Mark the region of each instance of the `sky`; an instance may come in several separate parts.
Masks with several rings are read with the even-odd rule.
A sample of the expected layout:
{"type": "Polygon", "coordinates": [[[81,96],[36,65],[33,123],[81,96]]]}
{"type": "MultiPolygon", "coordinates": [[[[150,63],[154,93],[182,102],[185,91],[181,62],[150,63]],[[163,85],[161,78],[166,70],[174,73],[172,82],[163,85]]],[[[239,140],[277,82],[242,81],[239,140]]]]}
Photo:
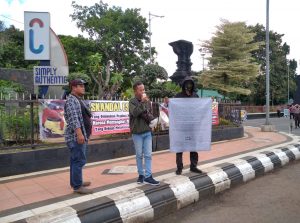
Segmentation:
{"type": "MultiPolygon", "coordinates": [[[[102,0],[110,5],[121,6],[123,10],[127,8],[141,8],[141,15],[146,18],[149,23],[149,13],[165,17],[161,18],[151,17],[152,45],[158,53],[156,59],[159,65],[165,68],[170,76],[175,72],[177,57],[173,52],[172,47],[167,43],[182,39],[192,42],[194,46],[194,51],[191,57],[192,66],[192,70],[197,71],[202,70],[203,62],[199,49],[202,41],[211,39],[216,29],[216,26],[221,24],[220,19],[225,19],[231,22],[243,21],[248,25],[253,25],[258,24],[266,25],[266,0],[159,0],[102,0]]],[[[24,11],[37,11],[50,13],[51,27],[56,34],[70,35],[75,36],[82,33],[76,26],[69,16],[73,11],[71,4],[72,0],[0,0],[0,20],[4,21],[7,26],[13,25],[23,31],[24,11]]],[[[300,0],[270,0],[270,14],[269,19],[270,29],[278,33],[284,34],[283,41],[290,45],[290,52],[289,59],[295,59],[300,67],[300,32],[299,28],[300,14],[300,0]]],[[[76,4],[90,6],[99,1],[95,0],[75,0],[76,4]]],[[[204,60],[204,65],[207,66],[207,60],[204,60]]],[[[298,74],[300,70],[298,67],[298,74]]]]}

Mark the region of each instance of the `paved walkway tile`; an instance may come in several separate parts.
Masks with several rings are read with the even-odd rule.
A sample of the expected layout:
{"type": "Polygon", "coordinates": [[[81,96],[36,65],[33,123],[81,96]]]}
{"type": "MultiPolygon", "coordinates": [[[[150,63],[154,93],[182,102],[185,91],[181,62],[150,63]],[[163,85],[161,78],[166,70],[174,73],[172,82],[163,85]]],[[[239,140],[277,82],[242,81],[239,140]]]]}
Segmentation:
{"type": "MultiPolygon", "coordinates": [[[[72,194],[73,192],[69,184],[69,173],[68,169],[63,171],[55,172],[49,174],[33,176],[29,178],[22,178],[13,180],[8,182],[0,183],[0,211],[6,210],[24,205],[72,194]]],[[[247,136],[241,139],[237,139],[228,141],[220,142],[212,144],[211,151],[207,151],[199,152],[199,165],[201,169],[201,162],[219,158],[260,148],[281,143],[287,140],[286,136],[278,133],[266,132],[261,132],[259,128],[245,127],[245,132],[247,136]]],[[[90,188],[97,188],[129,180],[135,182],[138,174],[131,171],[123,171],[127,173],[109,173],[109,171],[115,167],[123,167],[123,169],[134,169],[129,167],[136,166],[135,156],[119,159],[88,166],[84,170],[83,176],[85,180],[93,182],[90,188]]],[[[154,174],[158,174],[163,171],[174,171],[176,167],[175,154],[168,151],[160,152],[154,153],[152,159],[152,169],[154,174]]],[[[183,161],[185,166],[189,166],[190,162],[189,152],[183,153],[183,161]]]]}

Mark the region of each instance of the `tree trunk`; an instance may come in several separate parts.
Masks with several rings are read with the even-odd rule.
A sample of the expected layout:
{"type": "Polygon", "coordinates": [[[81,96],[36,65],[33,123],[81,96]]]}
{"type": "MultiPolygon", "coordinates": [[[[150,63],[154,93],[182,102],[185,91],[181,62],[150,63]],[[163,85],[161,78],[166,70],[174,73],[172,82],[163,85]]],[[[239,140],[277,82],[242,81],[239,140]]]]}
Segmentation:
{"type": "Polygon", "coordinates": [[[110,79],[110,61],[108,60],[106,64],[106,75],[105,84],[105,88],[108,88],[110,79]]]}
{"type": "Polygon", "coordinates": [[[98,72],[98,76],[97,78],[93,75],[91,75],[91,76],[93,80],[96,84],[95,86],[94,84],[93,93],[95,93],[95,88],[98,87],[98,98],[101,99],[99,98],[103,97],[103,83],[101,71],[98,72]]]}
{"type": "Polygon", "coordinates": [[[98,73],[98,81],[99,79],[98,86],[98,99],[101,99],[103,96],[103,91],[102,82],[103,84],[102,75],[100,71],[98,73]]]}

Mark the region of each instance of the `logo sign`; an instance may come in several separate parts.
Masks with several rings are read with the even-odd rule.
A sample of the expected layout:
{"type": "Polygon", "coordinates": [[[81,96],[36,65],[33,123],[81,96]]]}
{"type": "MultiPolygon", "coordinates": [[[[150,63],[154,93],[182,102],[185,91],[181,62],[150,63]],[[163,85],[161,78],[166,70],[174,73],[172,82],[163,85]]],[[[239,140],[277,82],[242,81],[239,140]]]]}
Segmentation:
{"type": "Polygon", "coordinates": [[[63,70],[53,66],[36,66],[33,68],[34,78],[34,85],[66,85],[68,84],[67,80],[67,76],[64,74],[63,70]]]}
{"type": "Polygon", "coordinates": [[[25,60],[50,60],[50,14],[47,12],[24,12],[24,46],[25,60]]]}

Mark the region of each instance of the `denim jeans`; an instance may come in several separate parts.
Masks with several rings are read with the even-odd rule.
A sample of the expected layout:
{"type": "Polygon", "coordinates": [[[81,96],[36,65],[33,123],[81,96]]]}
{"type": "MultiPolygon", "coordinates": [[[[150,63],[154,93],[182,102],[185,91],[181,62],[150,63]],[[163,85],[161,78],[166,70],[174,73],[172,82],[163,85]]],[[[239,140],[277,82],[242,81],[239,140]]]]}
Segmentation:
{"type": "Polygon", "coordinates": [[[82,175],[82,169],[83,167],[86,163],[86,151],[87,145],[86,143],[82,144],[78,144],[77,142],[69,142],[71,143],[67,143],[67,145],[70,150],[70,183],[71,187],[75,190],[81,187],[83,182],[82,175]]]}
{"type": "Polygon", "coordinates": [[[150,131],[140,134],[132,134],[132,138],[134,143],[136,154],[136,158],[138,173],[139,175],[143,175],[146,178],[152,175],[151,167],[152,159],[152,135],[150,131]],[[145,168],[143,168],[143,157],[144,159],[145,168]]]}

